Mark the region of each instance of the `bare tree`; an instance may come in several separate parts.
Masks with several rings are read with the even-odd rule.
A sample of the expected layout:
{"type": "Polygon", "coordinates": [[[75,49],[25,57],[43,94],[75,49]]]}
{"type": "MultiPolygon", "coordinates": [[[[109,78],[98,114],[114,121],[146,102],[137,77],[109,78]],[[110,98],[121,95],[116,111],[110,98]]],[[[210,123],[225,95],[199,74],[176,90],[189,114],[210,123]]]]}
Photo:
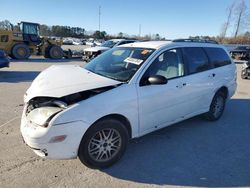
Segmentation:
{"type": "Polygon", "coordinates": [[[222,28],[221,37],[224,38],[225,38],[228,30],[230,26],[232,15],[235,5],[236,2],[234,1],[227,9],[228,14],[227,19],[227,21],[223,24],[222,28]]]}
{"type": "Polygon", "coordinates": [[[241,0],[241,1],[235,8],[234,12],[236,20],[235,26],[235,30],[234,37],[236,38],[239,33],[239,32],[241,28],[244,24],[243,24],[246,20],[247,16],[246,18],[247,12],[247,7],[244,0],[241,0]]]}
{"type": "Polygon", "coordinates": [[[10,21],[6,20],[2,21],[0,21],[0,28],[6,30],[12,30],[13,28],[13,26],[10,21]]]}
{"type": "Polygon", "coordinates": [[[119,32],[118,34],[118,38],[123,38],[123,32],[119,32]]]}

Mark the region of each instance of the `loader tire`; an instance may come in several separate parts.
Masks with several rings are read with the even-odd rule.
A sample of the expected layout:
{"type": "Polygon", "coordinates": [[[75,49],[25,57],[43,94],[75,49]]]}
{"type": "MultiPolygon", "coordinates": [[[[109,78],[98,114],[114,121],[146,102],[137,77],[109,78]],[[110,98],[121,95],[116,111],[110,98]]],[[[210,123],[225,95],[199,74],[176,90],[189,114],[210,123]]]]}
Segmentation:
{"type": "Polygon", "coordinates": [[[29,49],[27,45],[25,44],[16,44],[12,49],[11,53],[11,57],[15,59],[27,59],[29,58],[31,54],[29,49]]]}
{"type": "Polygon", "coordinates": [[[62,59],[63,57],[63,51],[61,47],[54,45],[52,47],[51,45],[48,49],[47,55],[45,52],[45,56],[48,56],[48,58],[55,59],[62,59]]]}

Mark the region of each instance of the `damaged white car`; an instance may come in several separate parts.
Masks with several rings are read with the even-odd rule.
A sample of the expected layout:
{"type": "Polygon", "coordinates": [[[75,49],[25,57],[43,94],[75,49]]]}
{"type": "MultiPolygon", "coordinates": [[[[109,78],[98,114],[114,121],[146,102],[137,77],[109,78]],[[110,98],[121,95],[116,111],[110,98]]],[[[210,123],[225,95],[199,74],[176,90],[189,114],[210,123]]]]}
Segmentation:
{"type": "Polygon", "coordinates": [[[234,94],[236,88],[235,65],[231,60],[223,47],[217,44],[185,42],[175,41],[177,42],[147,42],[127,44],[110,50],[97,57],[84,67],[69,65],[52,66],[41,73],[33,82],[24,97],[25,104],[21,124],[21,133],[26,144],[39,156],[50,159],[69,159],[79,157],[82,163],[93,168],[103,168],[111,165],[121,158],[126,148],[129,139],[141,136],[153,131],[194,116],[203,113],[208,120],[216,120],[220,118],[223,112],[226,100],[234,94]]]}

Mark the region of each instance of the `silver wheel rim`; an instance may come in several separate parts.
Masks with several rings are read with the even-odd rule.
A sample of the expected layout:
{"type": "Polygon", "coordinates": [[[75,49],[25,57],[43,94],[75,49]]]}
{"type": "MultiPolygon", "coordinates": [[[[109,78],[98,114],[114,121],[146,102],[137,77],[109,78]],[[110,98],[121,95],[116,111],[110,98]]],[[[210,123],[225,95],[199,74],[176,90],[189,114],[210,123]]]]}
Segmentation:
{"type": "Polygon", "coordinates": [[[214,105],[213,106],[214,111],[214,115],[216,118],[220,116],[223,110],[224,102],[224,100],[222,96],[218,96],[215,101],[214,105]]]}
{"type": "Polygon", "coordinates": [[[114,157],[119,151],[121,147],[121,138],[120,134],[117,130],[109,128],[107,128],[97,132],[90,140],[88,147],[88,152],[91,158],[95,161],[100,162],[104,162],[108,161],[114,157]]]}

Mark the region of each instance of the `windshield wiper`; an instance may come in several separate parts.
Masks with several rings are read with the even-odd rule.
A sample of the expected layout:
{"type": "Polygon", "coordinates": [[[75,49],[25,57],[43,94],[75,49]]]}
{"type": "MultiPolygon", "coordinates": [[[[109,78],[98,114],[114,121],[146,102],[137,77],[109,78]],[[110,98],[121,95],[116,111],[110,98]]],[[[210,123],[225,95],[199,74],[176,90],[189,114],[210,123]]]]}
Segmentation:
{"type": "Polygon", "coordinates": [[[122,82],[126,82],[122,80],[120,80],[117,78],[107,75],[103,74],[99,72],[95,72],[92,70],[85,69],[93,73],[104,77],[118,81],[122,82]]]}
{"type": "MultiPolygon", "coordinates": [[[[112,79],[117,81],[124,82],[124,81],[114,77],[105,75],[105,77],[112,79]]],[[[103,74],[103,76],[104,76],[104,75],[103,74]]]]}

